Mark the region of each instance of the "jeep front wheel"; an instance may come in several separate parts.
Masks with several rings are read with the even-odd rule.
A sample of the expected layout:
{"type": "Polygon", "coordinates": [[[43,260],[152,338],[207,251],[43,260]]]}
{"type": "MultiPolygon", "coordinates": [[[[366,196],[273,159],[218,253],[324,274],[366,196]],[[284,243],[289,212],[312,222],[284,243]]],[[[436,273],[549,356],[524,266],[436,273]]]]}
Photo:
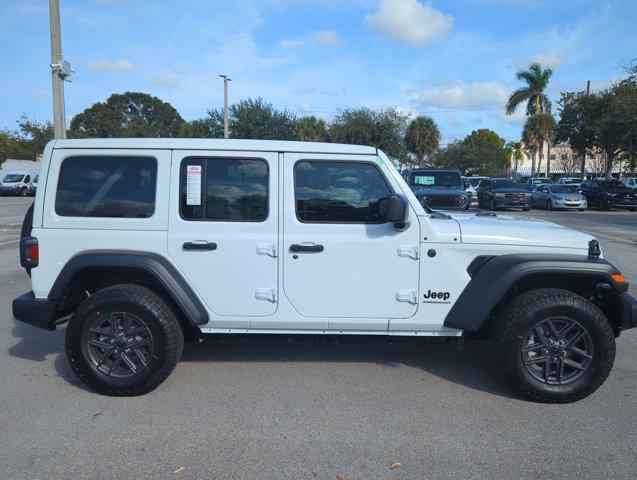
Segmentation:
{"type": "Polygon", "coordinates": [[[151,391],[164,381],[174,369],[182,353],[184,339],[181,327],[173,312],[158,296],[148,289],[137,285],[116,285],[99,291],[81,304],[70,319],[66,334],[66,353],[72,368],[82,382],[99,393],[114,396],[135,396],[151,391]]]}
{"type": "Polygon", "coordinates": [[[584,398],[601,386],[612,368],[615,354],[615,338],[610,323],[595,305],[576,293],[559,289],[540,289],[526,292],[513,299],[502,311],[493,328],[492,339],[497,363],[505,376],[521,394],[530,400],[551,403],[568,403],[584,398]]]}

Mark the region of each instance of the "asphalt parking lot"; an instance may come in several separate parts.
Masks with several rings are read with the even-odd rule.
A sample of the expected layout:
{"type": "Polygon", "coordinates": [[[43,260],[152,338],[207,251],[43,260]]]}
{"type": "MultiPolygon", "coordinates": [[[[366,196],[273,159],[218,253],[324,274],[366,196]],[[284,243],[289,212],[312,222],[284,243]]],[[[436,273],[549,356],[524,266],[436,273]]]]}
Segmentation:
{"type": "MultiPolygon", "coordinates": [[[[590,397],[572,405],[539,405],[518,399],[497,375],[485,342],[468,343],[463,351],[451,343],[426,345],[374,342],[357,344],[300,342],[212,341],[186,345],[182,360],[170,378],[154,392],[138,398],[108,398],[91,393],[75,380],[64,355],[64,329],[48,333],[13,321],[10,300],[30,289],[28,278],[17,263],[17,227],[31,199],[0,198],[0,452],[0,479],[107,478],[323,479],[552,478],[635,478],[637,462],[637,331],[627,331],[618,340],[615,368],[602,388],[590,397]]],[[[633,285],[637,285],[637,214],[628,212],[533,212],[511,213],[550,220],[598,235],[605,256],[623,270],[633,285]]]]}

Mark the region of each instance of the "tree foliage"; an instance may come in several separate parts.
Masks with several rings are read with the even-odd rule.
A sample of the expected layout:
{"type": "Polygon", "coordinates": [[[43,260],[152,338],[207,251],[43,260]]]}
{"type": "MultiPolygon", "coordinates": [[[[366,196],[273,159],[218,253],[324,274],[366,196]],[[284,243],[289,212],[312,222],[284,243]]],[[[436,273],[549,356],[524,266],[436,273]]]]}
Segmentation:
{"type": "Polygon", "coordinates": [[[329,126],[330,140],[337,143],[344,143],[373,146],[382,150],[392,159],[404,162],[409,158],[404,143],[404,138],[407,124],[408,116],[394,109],[374,110],[368,108],[344,109],[338,113],[329,126]]]}
{"type": "Polygon", "coordinates": [[[540,113],[550,113],[551,109],[551,103],[548,97],[544,92],[547,86],[553,70],[549,68],[543,69],[539,63],[533,62],[527,70],[522,69],[517,72],[516,78],[527,85],[514,91],[509,98],[506,107],[506,113],[509,115],[513,114],[520,104],[526,103],[526,115],[528,116],[540,113]]]}
{"type": "Polygon", "coordinates": [[[479,129],[474,131],[463,140],[450,143],[436,158],[437,165],[449,168],[456,168],[467,175],[476,174],[492,176],[500,175],[509,167],[509,151],[505,146],[505,140],[495,132],[489,129],[479,129]]]}
{"type": "Polygon", "coordinates": [[[146,93],[136,92],[126,92],[122,94],[113,94],[104,102],[98,102],[74,117],[71,122],[70,135],[74,137],[97,137],[101,138],[122,137],[177,137],[184,121],[177,111],[172,105],[146,93]]]}
{"type": "Polygon", "coordinates": [[[326,122],[322,119],[318,119],[314,116],[306,116],[298,119],[296,123],[297,133],[298,139],[302,141],[325,142],[328,140],[328,134],[326,122]]]}
{"type": "MultiPolygon", "coordinates": [[[[244,100],[232,105],[229,109],[229,136],[232,138],[255,139],[292,140],[297,140],[296,120],[295,116],[286,110],[278,110],[271,104],[264,102],[261,98],[244,100]]],[[[210,111],[209,115],[213,117],[222,115],[221,111],[210,111]]]]}
{"type": "Polygon", "coordinates": [[[405,145],[408,151],[416,156],[417,162],[419,166],[423,166],[425,157],[433,155],[439,148],[439,144],[441,135],[437,125],[431,117],[418,116],[410,122],[406,130],[405,139],[405,145]]]}
{"type": "MultiPolygon", "coordinates": [[[[522,135],[523,142],[529,147],[535,156],[538,152],[542,151],[545,141],[550,145],[555,141],[557,129],[557,124],[552,115],[544,113],[529,116],[524,125],[522,135]]],[[[534,176],[541,168],[541,159],[537,164],[537,169],[533,160],[532,173],[534,176]]]]}
{"type": "Polygon", "coordinates": [[[47,143],[53,139],[53,125],[49,122],[39,123],[30,119],[23,115],[17,122],[19,128],[14,131],[6,130],[0,131],[0,161],[10,158],[35,160],[37,155],[42,153],[47,143]]]}

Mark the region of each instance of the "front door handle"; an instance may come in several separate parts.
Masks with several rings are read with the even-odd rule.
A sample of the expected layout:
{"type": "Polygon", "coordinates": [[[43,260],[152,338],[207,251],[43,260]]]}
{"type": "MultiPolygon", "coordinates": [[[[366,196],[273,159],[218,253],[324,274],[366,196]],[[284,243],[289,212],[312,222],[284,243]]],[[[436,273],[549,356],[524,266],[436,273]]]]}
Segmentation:
{"type": "Polygon", "coordinates": [[[200,241],[196,241],[192,242],[185,242],[183,245],[183,250],[192,251],[194,250],[205,251],[217,250],[217,244],[212,242],[200,241]]]}
{"type": "Polygon", "coordinates": [[[319,253],[324,251],[324,245],[310,245],[294,244],[290,245],[290,252],[295,253],[306,252],[310,252],[319,253]]]}

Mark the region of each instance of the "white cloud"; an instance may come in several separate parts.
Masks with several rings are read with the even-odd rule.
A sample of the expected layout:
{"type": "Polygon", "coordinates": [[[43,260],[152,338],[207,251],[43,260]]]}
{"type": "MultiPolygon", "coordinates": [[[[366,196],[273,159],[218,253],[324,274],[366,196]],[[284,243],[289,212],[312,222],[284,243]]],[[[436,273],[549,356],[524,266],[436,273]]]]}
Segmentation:
{"type": "Polygon", "coordinates": [[[280,45],[285,48],[296,47],[303,45],[329,46],[332,47],[339,45],[340,39],[338,32],[331,30],[323,30],[321,31],[316,31],[307,36],[306,37],[282,41],[280,45]]]}
{"type": "Polygon", "coordinates": [[[491,110],[490,113],[493,116],[504,122],[514,125],[519,125],[523,124],[526,118],[525,112],[525,108],[519,107],[513,114],[509,115],[506,114],[504,107],[491,110]]]}
{"type": "Polygon", "coordinates": [[[565,56],[558,52],[553,51],[546,53],[539,53],[533,56],[532,61],[539,63],[542,67],[557,68],[562,66],[565,62],[565,56]]]}
{"type": "Polygon", "coordinates": [[[94,61],[89,64],[89,68],[96,70],[118,72],[130,72],[134,69],[134,65],[130,61],[126,60],[117,60],[113,61],[106,59],[94,61]]]}
{"type": "Polygon", "coordinates": [[[181,86],[182,80],[178,77],[174,75],[159,75],[151,77],[150,82],[151,86],[156,87],[174,88],[178,88],[181,86]]]}
{"type": "Polygon", "coordinates": [[[462,81],[452,81],[425,91],[418,97],[418,101],[424,105],[450,109],[469,110],[487,106],[504,105],[508,99],[509,91],[506,87],[498,82],[481,82],[465,83],[462,81]]]}
{"type": "Polygon", "coordinates": [[[42,99],[49,99],[51,98],[51,94],[47,91],[41,89],[36,91],[36,96],[42,99]]]}
{"type": "Polygon", "coordinates": [[[423,4],[416,0],[381,0],[376,11],[364,17],[369,26],[387,38],[397,41],[404,42],[414,47],[423,47],[434,39],[444,36],[453,24],[453,17],[442,13],[427,3],[423,4]]]}
{"type": "Polygon", "coordinates": [[[313,33],[309,36],[309,40],[312,44],[319,45],[332,46],[336,46],[340,43],[340,39],[339,35],[336,31],[330,30],[325,30],[321,31],[317,31],[313,33]]]}

